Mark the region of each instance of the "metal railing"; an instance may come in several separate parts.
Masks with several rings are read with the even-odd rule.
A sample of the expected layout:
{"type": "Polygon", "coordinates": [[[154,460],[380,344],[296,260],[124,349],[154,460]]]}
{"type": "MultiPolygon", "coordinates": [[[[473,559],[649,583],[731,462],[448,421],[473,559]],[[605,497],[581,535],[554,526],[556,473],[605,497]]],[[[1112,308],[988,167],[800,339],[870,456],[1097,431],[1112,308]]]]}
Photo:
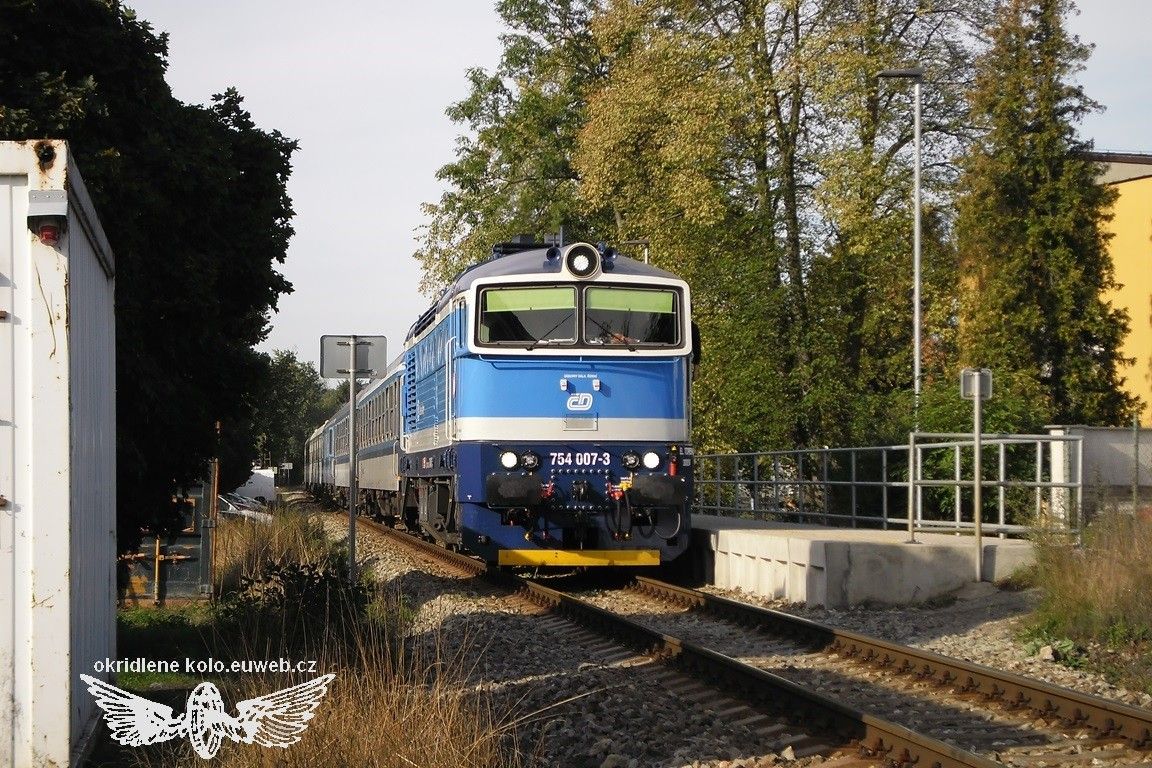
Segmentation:
{"type": "MultiPolygon", "coordinates": [[[[974,441],[971,434],[911,433],[908,444],[849,448],[824,448],[752,453],[704,454],[695,456],[695,510],[700,513],[847,527],[882,528],[907,527],[909,531],[962,532],[975,528],[972,499],[974,441]]],[[[1079,531],[1083,494],[1081,478],[1082,442],[1080,436],[987,434],[980,437],[983,458],[981,520],[984,531],[1002,536],[1025,533],[1038,525],[1079,531]]]]}

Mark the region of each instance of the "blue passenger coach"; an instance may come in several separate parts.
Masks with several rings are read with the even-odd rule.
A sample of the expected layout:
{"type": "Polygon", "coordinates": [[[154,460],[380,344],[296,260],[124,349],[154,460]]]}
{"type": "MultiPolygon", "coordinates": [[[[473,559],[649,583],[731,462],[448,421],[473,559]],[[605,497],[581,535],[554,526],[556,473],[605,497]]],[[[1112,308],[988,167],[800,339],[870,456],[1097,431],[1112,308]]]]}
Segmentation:
{"type": "MultiPolygon", "coordinates": [[[[493,259],[464,271],[410,329],[403,351],[384,378],[364,390],[357,399],[358,473],[361,512],[417,530],[448,547],[461,547],[499,565],[656,565],[682,554],[689,540],[693,453],[689,440],[692,365],[696,355],[688,284],[669,272],[583,242],[562,247],[506,242],[495,247],[493,259]]],[[[306,450],[307,481],[313,489],[340,495],[348,488],[347,405],[313,433],[306,450]]]]}

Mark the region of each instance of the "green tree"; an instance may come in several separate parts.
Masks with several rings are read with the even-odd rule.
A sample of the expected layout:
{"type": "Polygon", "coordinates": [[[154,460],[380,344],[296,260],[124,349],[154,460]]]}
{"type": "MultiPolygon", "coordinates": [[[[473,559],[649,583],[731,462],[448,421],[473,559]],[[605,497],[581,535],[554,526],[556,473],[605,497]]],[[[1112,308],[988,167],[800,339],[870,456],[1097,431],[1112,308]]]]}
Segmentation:
{"type": "Polygon", "coordinates": [[[1082,157],[1091,144],[1077,137],[1076,123],[1096,106],[1072,80],[1090,51],[1064,28],[1063,19],[1075,9],[1071,0],[1006,0],[997,15],[987,52],[980,58],[971,100],[973,114],[983,122],[984,134],[965,159],[957,227],[961,276],[960,349],[963,364],[992,368],[999,382],[998,395],[1032,402],[1030,422],[1015,425],[1025,430],[1051,423],[1121,424],[1135,403],[1119,389],[1120,343],[1127,330],[1127,316],[1100,298],[1115,283],[1103,228],[1115,192],[1096,182],[1097,167],[1082,157]]]}
{"type": "MultiPolygon", "coordinates": [[[[471,71],[472,95],[448,112],[471,131],[459,141],[458,160],[440,171],[452,188],[433,206],[419,258],[425,267],[425,289],[436,289],[460,268],[485,257],[492,243],[521,230],[541,234],[567,223],[569,233],[621,242],[646,239],[653,262],[688,278],[706,352],[694,389],[698,443],[711,449],[756,449],[883,438],[906,431],[911,421],[910,151],[910,93],[880,86],[875,76],[881,67],[919,60],[942,81],[929,98],[935,120],[927,128],[930,189],[937,189],[950,178],[941,159],[954,152],[964,108],[957,86],[971,74],[968,42],[981,17],[981,3],[965,0],[943,6],[918,0],[763,0],[751,3],[626,0],[594,4],[563,0],[526,0],[498,6],[512,31],[496,74],[471,71]]],[[[956,327],[947,296],[956,263],[949,243],[951,211],[939,202],[925,215],[925,305],[925,318],[935,324],[927,336],[925,359],[944,369],[956,327]]]]}
{"type": "Polygon", "coordinates": [[[811,438],[810,426],[800,406],[811,383],[812,365],[805,339],[809,326],[807,276],[811,252],[804,241],[803,220],[812,185],[803,182],[808,160],[803,105],[809,89],[798,68],[814,21],[795,4],[664,3],[649,1],[609,3],[593,22],[594,35],[609,65],[605,84],[590,98],[589,119],[580,134],[575,163],[583,178],[582,194],[591,206],[612,208],[620,239],[647,237],[656,263],[684,275],[694,288],[693,303],[706,351],[695,390],[698,441],[710,448],[744,450],[801,443],[811,438]]]}
{"type": "Polygon", "coordinates": [[[539,237],[565,230],[567,238],[596,239],[606,233],[605,220],[580,206],[577,199],[578,178],[569,160],[576,133],[583,121],[585,92],[602,74],[602,62],[588,32],[588,19],[596,3],[591,0],[501,0],[496,8],[511,31],[502,37],[505,52],[493,73],[476,68],[467,72],[471,90],[466,98],[448,108],[447,115],[467,129],[457,141],[456,160],[438,170],[437,177],[449,185],[438,202],[423,205],[430,222],[423,227],[422,243],[415,256],[425,269],[421,288],[433,295],[457,272],[488,257],[494,244],[523,232],[539,237]]]}
{"type": "MultiPolygon", "coordinates": [[[[898,439],[913,425],[911,271],[912,89],[877,80],[880,68],[917,65],[924,69],[922,308],[922,376],[926,391],[953,392],[959,361],[961,306],[955,298],[961,267],[955,241],[955,158],[974,138],[966,89],[975,72],[976,41],[998,9],[975,0],[761,0],[752,3],[615,0],[578,9],[564,0],[532,0],[500,6],[513,29],[501,69],[491,78],[473,72],[473,97],[454,108],[475,134],[461,143],[460,162],[444,169],[454,188],[431,211],[428,245],[420,254],[431,285],[440,285],[455,269],[483,257],[491,243],[519,230],[541,232],[543,200],[558,201],[569,221],[582,220],[588,233],[611,234],[613,242],[646,239],[653,262],[688,278],[706,352],[695,386],[696,440],[706,449],[757,449],[819,444],[857,444],[898,439]],[[554,104],[569,104],[562,132],[540,121],[536,88],[554,104]],[[553,189],[531,186],[540,167],[564,168],[565,183],[553,189]],[[581,77],[542,77],[517,65],[545,62],[581,77]]],[[[927,405],[922,427],[951,411],[927,405]]],[[[1004,404],[1005,419],[1025,412],[1023,400],[1004,404]]]]}
{"type": "Polygon", "coordinates": [[[206,107],[184,105],[173,97],[164,79],[167,39],[114,0],[0,0],[0,139],[59,138],[69,139],[117,258],[118,497],[121,547],[131,546],[139,528],[163,508],[173,487],[202,478],[208,457],[228,454],[229,480],[246,472],[254,453],[250,418],[265,363],[252,347],[267,335],[269,313],[290,286],[278,272],[291,234],[291,204],[285,189],[295,142],[256,127],[236,91],[229,88],[206,107]]]}
{"type": "MultiPolygon", "coordinates": [[[[334,414],[339,409],[349,404],[349,387],[347,379],[342,379],[336,386],[326,389],[321,398],[319,410],[322,415],[313,426],[318,426],[334,414]]],[[[366,381],[357,380],[358,393],[366,381]]]]}
{"type": "Polygon", "coordinates": [[[268,377],[260,400],[255,407],[254,422],[259,453],[272,467],[288,462],[302,468],[305,442],[316,426],[324,421],[330,413],[325,411],[327,389],[313,364],[299,361],[293,352],[278,350],[268,356],[268,377]]]}
{"type": "MultiPolygon", "coordinates": [[[[842,0],[676,3],[644,0],[609,3],[593,20],[593,32],[609,65],[604,83],[591,97],[575,160],[585,197],[593,205],[612,206],[623,237],[648,236],[667,266],[690,277],[704,341],[723,340],[705,359],[697,389],[698,439],[704,446],[751,448],[885,440],[911,426],[911,92],[879,84],[878,69],[918,60],[929,73],[932,122],[926,127],[927,191],[940,193],[950,179],[942,159],[954,150],[964,101],[956,82],[968,78],[971,58],[964,41],[981,18],[979,3],[966,0],[941,8],[915,0],[860,2],[842,0]]],[[[925,297],[945,305],[954,265],[947,205],[938,203],[925,214],[925,297]]],[[[925,311],[935,325],[928,337],[936,364],[952,340],[948,311],[925,311]]]]}
{"type": "Polygon", "coordinates": [[[823,0],[826,18],[815,32],[806,75],[814,82],[810,126],[815,166],[815,234],[822,246],[809,275],[814,337],[808,342],[821,362],[821,373],[807,405],[823,443],[836,444],[879,443],[902,439],[913,426],[912,211],[914,90],[910,82],[880,80],[880,70],[915,65],[923,71],[922,188],[922,382],[948,377],[955,362],[951,301],[955,276],[955,250],[951,240],[953,167],[947,160],[966,139],[967,108],[962,84],[970,80],[974,54],[967,41],[987,21],[986,3],[969,0],[941,3],[918,0],[823,0]]]}

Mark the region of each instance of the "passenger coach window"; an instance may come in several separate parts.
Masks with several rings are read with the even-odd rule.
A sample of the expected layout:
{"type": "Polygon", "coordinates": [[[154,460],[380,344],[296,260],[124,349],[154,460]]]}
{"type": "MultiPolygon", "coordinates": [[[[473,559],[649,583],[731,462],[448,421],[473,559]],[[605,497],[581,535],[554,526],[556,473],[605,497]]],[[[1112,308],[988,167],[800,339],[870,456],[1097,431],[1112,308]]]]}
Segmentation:
{"type": "Polygon", "coordinates": [[[493,288],[482,291],[478,338],[481,344],[499,344],[574,343],[576,339],[576,293],[573,287],[525,287],[521,288],[493,288]]]}
{"type": "Polygon", "coordinates": [[[678,345],[677,295],[674,291],[666,290],[632,289],[620,287],[588,287],[585,296],[585,340],[587,344],[620,345],[644,344],[657,345],[678,345]]]}

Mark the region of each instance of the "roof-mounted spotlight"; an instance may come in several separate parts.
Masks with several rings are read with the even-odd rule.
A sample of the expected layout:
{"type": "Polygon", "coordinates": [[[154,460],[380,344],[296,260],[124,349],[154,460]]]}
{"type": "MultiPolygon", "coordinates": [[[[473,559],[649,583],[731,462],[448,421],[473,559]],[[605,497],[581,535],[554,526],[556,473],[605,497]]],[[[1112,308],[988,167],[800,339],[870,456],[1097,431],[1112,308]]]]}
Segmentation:
{"type": "Polygon", "coordinates": [[[585,243],[578,243],[567,247],[563,251],[565,269],[575,277],[582,279],[593,277],[601,270],[601,256],[599,251],[592,245],[585,243]]]}

